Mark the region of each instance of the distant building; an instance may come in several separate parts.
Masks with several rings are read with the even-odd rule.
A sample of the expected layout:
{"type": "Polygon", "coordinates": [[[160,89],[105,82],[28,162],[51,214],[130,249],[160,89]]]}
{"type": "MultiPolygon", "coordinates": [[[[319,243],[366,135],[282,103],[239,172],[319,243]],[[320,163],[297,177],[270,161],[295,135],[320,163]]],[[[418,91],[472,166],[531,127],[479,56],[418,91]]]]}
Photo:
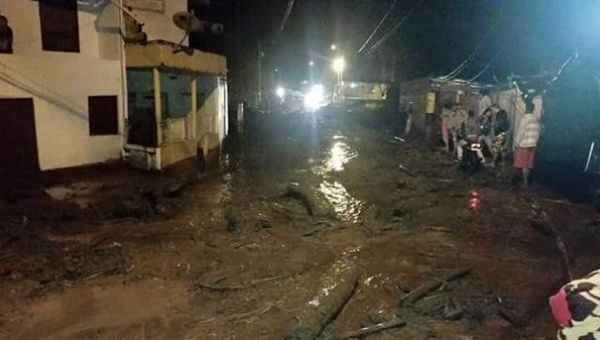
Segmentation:
{"type": "Polygon", "coordinates": [[[127,33],[132,29],[130,17],[110,1],[40,0],[12,0],[0,2],[0,14],[7,18],[13,33],[12,54],[0,53],[0,174],[21,174],[94,164],[123,158],[144,169],[161,169],[179,161],[218,149],[227,131],[226,59],[222,56],[179,47],[178,43],[187,44],[184,31],[173,24],[173,13],[187,11],[187,0],[128,0],[116,1],[130,8],[142,26],[136,43],[125,43],[123,38],[135,36],[127,33]]]}

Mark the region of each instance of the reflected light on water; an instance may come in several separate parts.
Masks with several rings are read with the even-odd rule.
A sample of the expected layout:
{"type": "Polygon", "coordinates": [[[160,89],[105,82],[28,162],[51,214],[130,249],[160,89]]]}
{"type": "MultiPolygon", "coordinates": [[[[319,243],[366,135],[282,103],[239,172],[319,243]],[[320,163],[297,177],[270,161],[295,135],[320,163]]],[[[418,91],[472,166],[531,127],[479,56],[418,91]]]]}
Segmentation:
{"type": "Polygon", "coordinates": [[[480,195],[478,191],[474,190],[473,190],[471,191],[470,192],[470,197],[468,203],[470,209],[475,211],[479,210],[481,203],[480,195]]]}
{"type": "Polygon", "coordinates": [[[351,160],[357,157],[357,154],[351,150],[347,143],[340,140],[336,140],[332,146],[329,157],[326,161],[325,166],[327,172],[339,172],[344,170],[344,166],[351,160]]]}
{"type": "Polygon", "coordinates": [[[343,185],[336,181],[332,182],[324,181],[320,186],[318,190],[322,192],[333,207],[337,217],[344,221],[358,222],[363,209],[364,203],[351,196],[343,185]]]}

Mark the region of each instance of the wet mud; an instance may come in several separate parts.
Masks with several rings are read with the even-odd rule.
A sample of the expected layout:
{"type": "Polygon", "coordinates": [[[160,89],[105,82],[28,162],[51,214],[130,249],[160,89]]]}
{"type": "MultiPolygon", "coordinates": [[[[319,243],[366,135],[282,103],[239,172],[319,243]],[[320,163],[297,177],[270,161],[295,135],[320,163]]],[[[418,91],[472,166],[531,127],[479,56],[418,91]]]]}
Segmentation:
{"type": "Polygon", "coordinates": [[[308,328],[311,337],[332,338],[380,323],[401,320],[407,324],[372,334],[372,339],[541,339],[553,336],[556,331],[547,306],[547,297],[562,284],[559,254],[551,240],[530,227],[531,203],[537,202],[559,230],[570,253],[574,275],[582,275],[600,266],[598,215],[591,207],[567,200],[538,183],[527,191],[513,184],[511,168],[485,169],[470,178],[457,169],[451,158],[440,150],[422,146],[417,139],[402,141],[395,138],[394,118],[382,110],[330,108],[312,115],[251,115],[244,135],[232,136],[224,147],[220,167],[210,175],[200,175],[193,165],[184,172],[159,176],[114,169],[99,177],[93,170],[71,176],[69,182],[56,180],[32,195],[7,196],[0,205],[3,220],[0,237],[0,337],[15,339],[47,338],[52,339],[281,339],[308,328]],[[417,289],[456,270],[467,270],[470,274],[440,284],[409,305],[400,302],[417,289]],[[298,184],[305,199],[288,193],[290,183],[298,184]],[[309,214],[307,202],[311,201],[322,213],[309,214]],[[327,309],[314,312],[326,300],[327,309]]]}

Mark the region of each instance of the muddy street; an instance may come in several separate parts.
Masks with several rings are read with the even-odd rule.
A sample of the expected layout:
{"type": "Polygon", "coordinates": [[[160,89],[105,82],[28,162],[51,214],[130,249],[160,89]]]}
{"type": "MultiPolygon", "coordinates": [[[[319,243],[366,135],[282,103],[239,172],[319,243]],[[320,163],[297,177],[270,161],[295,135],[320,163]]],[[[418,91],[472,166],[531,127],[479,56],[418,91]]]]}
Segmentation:
{"type": "Polygon", "coordinates": [[[209,175],[164,175],[156,177],[119,168],[102,170],[105,175],[75,174],[66,182],[34,194],[12,196],[1,201],[3,220],[0,241],[0,338],[10,339],[266,339],[350,338],[359,328],[397,321],[403,321],[368,337],[375,339],[546,339],[556,332],[546,300],[563,284],[558,253],[553,241],[531,227],[532,204],[538,204],[548,215],[566,242],[575,275],[583,275],[600,266],[596,212],[587,205],[570,202],[538,183],[527,191],[512,183],[510,168],[485,169],[470,178],[458,170],[450,156],[437,149],[424,148],[417,140],[395,140],[394,121],[382,110],[359,108],[329,108],[314,114],[290,115],[252,114],[244,134],[230,138],[221,157],[221,166],[209,175]],[[163,188],[163,195],[148,195],[149,188],[163,188]]]}

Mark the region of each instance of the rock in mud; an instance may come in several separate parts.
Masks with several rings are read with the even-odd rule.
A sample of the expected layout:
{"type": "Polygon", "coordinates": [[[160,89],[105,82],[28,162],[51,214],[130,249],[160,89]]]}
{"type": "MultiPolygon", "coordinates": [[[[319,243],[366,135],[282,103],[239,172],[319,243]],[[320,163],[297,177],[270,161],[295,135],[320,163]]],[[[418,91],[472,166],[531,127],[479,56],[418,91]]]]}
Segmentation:
{"type": "Polygon", "coordinates": [[[272,227],[272,223],[270,219],[266,216],[262,214],[259,214],[256,219],[256,224],[258,228],[270,228],[272,227]]]}
{"type": "Polygon", "coordinates": [[[243,227],[243,221],[242,216],[240,212],[237,208],[233,207],[229,207],[231,208],[228,208],[225,214],[225,218],[227,222],[227,229],[229,232],[233,232],[240,231],[243,227]]]}
{"type": "Polygon", "coordinates": [[[403,204],[399,204],[393,209],[392,213],[394,217],[402,218],[410,214],[411,213],[411,209],[410,209],[403,204]]]}
{"type": "Polygon", "coordinates": [[[307,302],[296,318],[301,322],[292,332],[285,337],[286,340],[308,340],[318,338],[326,327],[331,323],[340,312],[354,293],[358,280],[358,272],[356,267],[352,262],[345,258],[335,262],[331,268],[321,277],[320,289],[314,293],[313,298],[307,302]]]}

